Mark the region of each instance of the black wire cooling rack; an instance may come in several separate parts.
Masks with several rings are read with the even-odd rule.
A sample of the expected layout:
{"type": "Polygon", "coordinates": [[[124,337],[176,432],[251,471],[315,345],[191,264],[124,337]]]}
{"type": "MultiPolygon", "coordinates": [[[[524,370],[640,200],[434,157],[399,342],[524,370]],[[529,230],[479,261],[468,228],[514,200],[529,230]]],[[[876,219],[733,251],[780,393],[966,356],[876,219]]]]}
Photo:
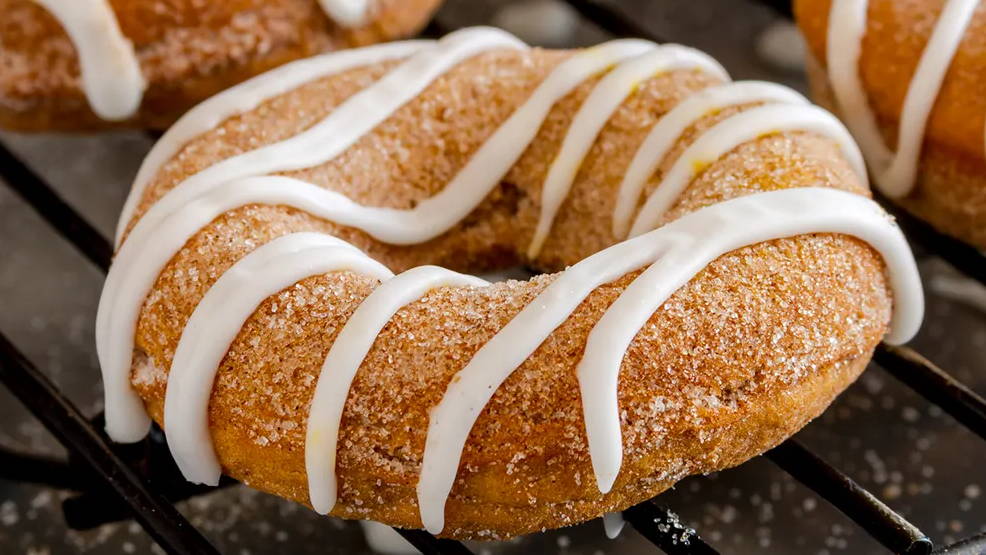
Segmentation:
{"type": "MultiPolygon", "coordinates": [[[[36,483],[79,493],[63,502],[66,525],[74,529],[89,529],[105,523],[134,518],[167,553],[186,554],[218,553],[217,549],[174,508],[174,503],[215,489],[186,483],[175,466],[157,429],[142,443],[124,446],[112,444],[102,432],[102,416],[88,418],[20,352],[6,336],[0,333],[0,380],[69,451],[69,460],[0,449],[0,479],[36,483]]],[[[845,474],[795,440],[789,440],[763,455],[837,508],[890,551],[911,554],[986,554],[986,533],[973,536],[936,550],[927,535],[845,474]]],[[[45,181],[0,142],[0,178],[67,241],[104,272],[108,269],[112,255],[112,244],[70,206],[45,181]]],[[[873,359],[879,367],[986,440],[986,400],[912,349],[880,345],[873,359]]],[[[719,553],[697,531],[681,524],[676,514],[656,498],[623,511],[625,520],[654,545],[671,555],[719,553]]],[[[912,241],[945,260],[969,276],[986,285],[986,259],[975,248],[943,235],[885,202],[912,241]]],[[[636,36],[663,42],[629,16],[598,0],[566,0],[581,16],[614,36],[636,36]]],[[[471,554],[465,545],[415,530],[397,530],[406,539],[425,554],[471,554]]],[[[783,0],[762,1],[790,17],[790,3],[783,0]]],[[[422,34],[436,37],[450,31],[433,22],[422,34]]],[[[219,488],[235,483],[225,478],[219,488]]]]}

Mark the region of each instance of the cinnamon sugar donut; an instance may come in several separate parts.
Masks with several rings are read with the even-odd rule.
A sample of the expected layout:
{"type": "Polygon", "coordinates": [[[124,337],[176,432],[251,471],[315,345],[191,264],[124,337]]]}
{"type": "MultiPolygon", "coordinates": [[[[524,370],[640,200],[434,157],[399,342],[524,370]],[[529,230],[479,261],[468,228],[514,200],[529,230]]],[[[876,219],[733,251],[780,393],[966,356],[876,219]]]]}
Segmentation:
{"type": "Polygon", "coordinates": [[[813,60],[808,71],[817,100],[838,110],[859,142],[879,188],[900,205],[942,231],[986,250],[986,158],[984,154],[984,128],[986,121],[986,9],[976,0],[802,0],[795,2],[795,14],[808,43],[813,60]]]}
{"type": "Polygon", "coordinates": [[[219,2],[175,0],[0,0],[0,121],[0,127],[22,131],[82,130],[121,126],[165,128],[189,108],[208,97],[243,80],[281,64],[321,52],[370,44],[413,34],[423,26],[440,0],[226,0],[219,2]]]}
{"type": "Polygon", "coordinates": [[[121,220],[117,254],[100,302],[96,338],[104,377],[108,433],[119,442],[140,440],[153,418],[163,426],[180,469],[193,481],[215,484],[221,473],[333,515],[426,529],[446,537],[494,539],[577,523],[655,496],[685,476],[731,467],[781,442],[822,411],[862,371],[880,338],[903,342],[915,332],[923,313],[920,285],[907,244],[891,219],[868,198],[863,159],[840,122],[789,89],[763,82],[731,82],[718,63],[694,49],[621,39],[580,51],[532,50],[502,31],[474,27],[439,40],[370,47],[319,59],[319,76],[241,111],[236,89],[191,112],[162,138],[143,166],[121,220]],[[556,273],[492,284],[442,267],[473,272],[522,263],[556,273]]]}

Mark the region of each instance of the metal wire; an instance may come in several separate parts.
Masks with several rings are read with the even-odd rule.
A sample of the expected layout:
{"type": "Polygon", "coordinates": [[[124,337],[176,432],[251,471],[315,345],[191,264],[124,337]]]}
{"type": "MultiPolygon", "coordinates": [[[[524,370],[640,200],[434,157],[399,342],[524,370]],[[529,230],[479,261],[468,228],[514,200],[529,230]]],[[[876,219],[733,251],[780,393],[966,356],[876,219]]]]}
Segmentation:
{"type": "Polygon", "coordinates": [[[437,538],[429,533],[422,530],[417,530],[394,528],[402,537],[423,553],[428,554],[457,555],[468,555],[473,552],[459,542],[452,540],[437,538]]]}
{"type": "Polygon", "coordinates": [[[964,274],[986,285],[986,257],[976,248],[940,232],[927,223],[911,215],[877,191],[873,191],[874,198],[894,217],[909,239],[947,262],[964,274]]]}
{"type": "Polygon", "coordinates": [[[35,212],[39,215],[64,238],[69,241],[94,264],[105,271],[109,266],[112,256],[112,247],[98,231],[76,212],[43,180],[8,150],[6,146],[0,143],[0,173],[7,185],[27,202],[35,212]]]}
{"type": "Polygon", "coordinates": [[[814,491],[852,519],[872,536],[893,552],[917,555],[926,555],[931,552],[932,542],[924,533],[853,480],[811,452],[795,440],[788,440],[764,455],[803,484],[814,491]]]}
{"type": "Polygon", "coordinates": [[[624,519],[629,523],[644,537],[653,543],[669,555],[714,555],[718,552],[701,538],[695,530],[683,524],[676,513],[665,507],[657,504],[653,501],[648,501],[629,508],[623,512],[624,519]]]}
{"type": "Polygon", "coordinates": [[[982,555],[986,554],[986,533],[982,533],[934,551],[934,555],[982,555]]]}
{"type": "Polygon", "coordinates": [[[564,0],[585,19],[616,37],[636,37],[645,38],[657,42],[664,42],[661,38],[634,19],[598,0],[564,0]]]}
{"type": "MultiPolygon", "coordinates": [[[[16,349],[4,336],[0,336],[3,366],[0,378],[67,448],[77,451],[79,442],[89,450],[79,455],[105,480],[110,481],[117,493],[149,533],[166,551],[178,553],[216,553],[215,549],[176,511],[170,502],[214,489],[206,488],[176,489],[171,499],[152,491],[142,479],[126,466],[72,404],[39,372],[16,349]],[[62,406],[61,414],[73,414],[71,422],[60,422],[41,417],[35,406],[62,406]],[[23,397],[14,389],[19,385],[25,387],[23,397]],[[168,507],[167,514],[160,511],[161,506],[168,507]]],[[[24,198],[39,215],[104,272],[108,269],[112,256],[112,244],[54,192],[51,187],[0,143],[0,177],[24,198]]],[[[80,528],[92,527],[122,517],[122,505],[106,504],[102,511],[87,511],[97,505],[100,498],[83,496],[81,500],[71,500],[66,503],[65,510],[70,523],[80,528]]],[[[425,554],[470,553],[465,547],[451,540],[439,540],[424,532],[414,531],[412,543],[425,554]],[[423,536],[430,536],[434,543],[423,536]]]]}
{"type": "Polygon", "coordinates": [[[939,406],[979,436],[986,440],[986,400],[909,347],[880,345],[874,355],[874,361],[894,377],[931,402],[939,406]]]}
{"type": "Polygon", "coordinates": [[[69,462],[63,458],[28,454],[6,449],[0,447],[0,479],[40,484],[59,489],[80,490],[88,486],[91,482],[91,476],[81,476],[69,462]]]}
{"type": "Polygon", "coordinates": [[[218,552],[162,495],[151,490],[140,477],[117,456],[72,403],[58,391],[56,387],[26,359],[4,335],[0,334],[0,380],[34,415],[64,445],[90,467],[113,493],[126,502],[137,520],[154,540],[167,552],[178,554],[214,554],[218,552]]]}

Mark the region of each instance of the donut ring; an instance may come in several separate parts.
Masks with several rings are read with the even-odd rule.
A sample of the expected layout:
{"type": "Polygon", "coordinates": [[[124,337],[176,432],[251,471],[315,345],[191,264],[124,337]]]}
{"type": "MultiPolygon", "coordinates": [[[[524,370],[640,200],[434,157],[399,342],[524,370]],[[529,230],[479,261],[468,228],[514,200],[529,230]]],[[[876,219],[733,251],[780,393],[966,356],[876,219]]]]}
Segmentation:
{"type": "MultiPolygon", "coordinates": [[[[180,468],[190,480],[215,484],[221,473],[331,514],[429,530],[449,538],[495,539],[576,523],[650,498],[686,475],[731,467],[777,444],[814,417],[863,370],[878,340],[905,341],[920,323],[923,304],[914,262],[899,230],[867,195],[860,154],[841,123],[787,88],[760,82],[731,83],[719,64],[692,48],[621,39],[579,52],[530,49],[502,31],[475,27],[433,42],[376,46],[324,58],[324,75],[201,131],[196,109],[174,127],[152,151],[121,220],[119,248],[99,305],[97,343],[106,391],[107,431],[117,441],[137,441],[153,419],[162,424],[180,468]],[[522,263],[563,272],[492,284],[425,263],[473,271],[522,263]]],[[[235,91],[220,102],[237,105],[235,91]]]]}
{"type": "Polygon", "coordinates": [[[187,0],[0,0],[0,128],[25,131],[88,130],[122,126],[164,129],[195,104],[239,82],[281,64],[321,52],[370,44],[413,34],[423,26],[440,0],[226,0],[222,2],[194,2],[187,0]]]}
{"type": "Polygon", "coordinates": [[[977,0],[935,0],[900,2],[889,0],[813,0],[795,2],[795,15],[808,43],[812,59],[809,70],[814,96],[821,104],[836,108],[861,145],[879,188],[901,206],[943,232],[986,250],[986,163],[984,137],[986,126],[986,95],[982,95],[982,84],[986,78],[986,56],[982,55],[986,33],[986,12],[977,0]]]}

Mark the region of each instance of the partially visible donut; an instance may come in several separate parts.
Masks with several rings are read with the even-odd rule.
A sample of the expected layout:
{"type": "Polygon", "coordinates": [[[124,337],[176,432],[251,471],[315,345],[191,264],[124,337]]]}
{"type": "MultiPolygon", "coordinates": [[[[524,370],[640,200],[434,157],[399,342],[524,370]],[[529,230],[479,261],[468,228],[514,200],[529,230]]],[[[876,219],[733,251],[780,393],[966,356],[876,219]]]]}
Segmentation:
{"type": "Polygon", "coordinates": [[[835,109],[859,141],[878,187],[900,205],[942,231],[986,250],[986,43],[986,8],[977,0],[797,0],[794,13],[811,49],[810,75],[816,100],[835,109]]]}
{"type": "Polygon", "coordinates": [[[321,52],[370,44],[413,34],[422,27],[441,0],[227,0],[212,2],[181,0],[0,0],[0,128],[26,131],[85,130],[119,126],[166,128],[190,107],[228,87],[281,64],[321,52]]]}
{"type": "MultiPolygon", "coordinates": [[[[225,93],[179,121],[146,160],[120,222],[119,249],[100,302],[96,339],[105,382],[108,431],[118,441],[140,440],[152,417],[163,425],[180,468],[193,481],[215,483],[222,471],[253,486],[338,515],[430,530],[447,537],[493,539],[572,524],[653,497],[686,475],[731,467],[779,443],[814,417],[862,371],[880,337],[902,342],[915,332],[922,315],[920,285],[907,244],[891,219],[868,198],[862,158],[842,124],[789,89],[762,82],[731,82],[718,64],[692,48],[621,39],[579,52],[530,49],[502,31],[476,27],[436,41],[381,45],[298,63],[320,68],[319,77],[239,113],[241,90],[225,93]],[[474,271],[519,263],[562,272],[493,285],[425,263],[474,271]]],[[[262,80],[275,90],[285,66],[262,80]]]]}

